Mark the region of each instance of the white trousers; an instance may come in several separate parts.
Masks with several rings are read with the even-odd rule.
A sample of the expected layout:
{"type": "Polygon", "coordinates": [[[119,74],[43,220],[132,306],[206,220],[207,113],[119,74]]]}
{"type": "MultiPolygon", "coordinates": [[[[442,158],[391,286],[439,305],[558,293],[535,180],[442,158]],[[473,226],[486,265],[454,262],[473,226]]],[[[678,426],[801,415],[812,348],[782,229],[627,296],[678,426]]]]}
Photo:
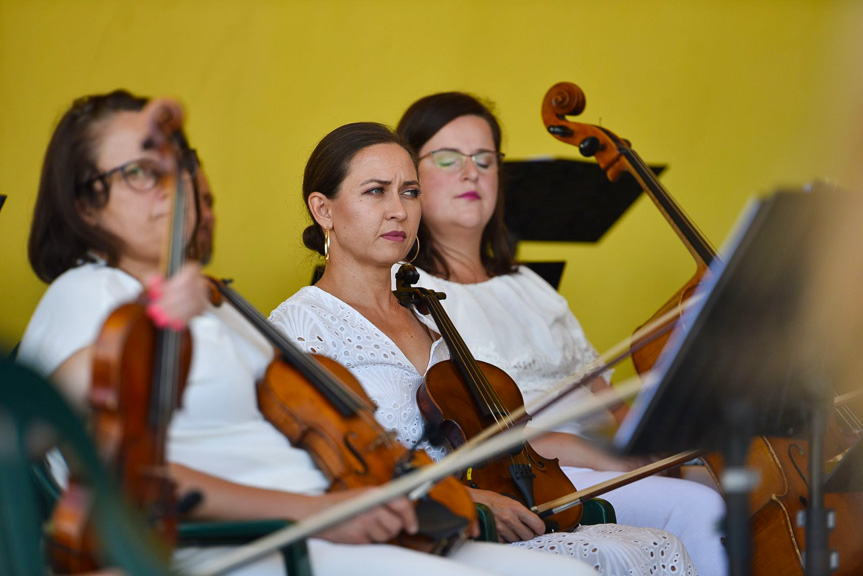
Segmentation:
{"type": "MultiPolygon", "coordinates": [[[[522,576],[533,573],[545,576],[597,576],[595,571],[588,565],[573,558],[540,552],[531,551],[496,543],[468,541],[448,557],[440,557],[386,544],[358,545],[339,544],[317,539],[309,539],[307,543],[314,576],[522,576]]],[[[231,576],[281,576],[285,574],[284,566],[280,555],[272,555],[249,566],[231,572],[231,576]]],[[[185,561],[193,557],[198,561],[211,558],[229,549],[183,549],[175,552],[175,559],[185,561]]]]}

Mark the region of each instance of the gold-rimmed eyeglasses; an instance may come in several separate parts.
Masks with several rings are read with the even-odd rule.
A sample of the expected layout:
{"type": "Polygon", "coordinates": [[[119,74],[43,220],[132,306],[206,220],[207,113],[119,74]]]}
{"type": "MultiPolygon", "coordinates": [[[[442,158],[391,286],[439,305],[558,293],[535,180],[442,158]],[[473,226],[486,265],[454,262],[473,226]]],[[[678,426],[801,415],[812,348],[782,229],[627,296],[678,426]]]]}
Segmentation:
{"type": "Polygon", "coordinates": [[[485,150],[481,150],[472,154],[467,154],[455,149],[445,148],[431,151],[419,159],[430,157],[436,166],[444,171],[451,172],[456,172],[462,170],[466,163],[468,158],[470,158],[479,171],[490,172],[498,169],[504,158],[504,154],[493,151],[485,150]]]}

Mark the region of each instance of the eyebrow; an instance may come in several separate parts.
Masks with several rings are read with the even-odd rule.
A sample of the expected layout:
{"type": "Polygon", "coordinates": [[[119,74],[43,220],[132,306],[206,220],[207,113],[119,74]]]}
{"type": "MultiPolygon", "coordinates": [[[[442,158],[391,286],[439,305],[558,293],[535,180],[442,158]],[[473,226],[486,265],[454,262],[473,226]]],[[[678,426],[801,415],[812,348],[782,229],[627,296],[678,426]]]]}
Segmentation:
{"type": "MultiPolygon", "coordinates": [[[[364,186],[368,184],[375,183],[385,185],[391,185],[393,180],[384,180],[372,178],[364,181],[360,183],[360,186],[364,186]]],[[[402,185],[419,186],[419,182],[416,180],[410,180],[402,183],[402,185]]]]}
{"type": "Polygon", "coordinates": [[[471,153],[465,153],[457,148],[445,147],[434,150],[430,152],[447,151],[457,152],[462,154],[469,155],[484,152],[496,153],[496,151],[492,149],[478,148],[475,152],[471,153]]]}

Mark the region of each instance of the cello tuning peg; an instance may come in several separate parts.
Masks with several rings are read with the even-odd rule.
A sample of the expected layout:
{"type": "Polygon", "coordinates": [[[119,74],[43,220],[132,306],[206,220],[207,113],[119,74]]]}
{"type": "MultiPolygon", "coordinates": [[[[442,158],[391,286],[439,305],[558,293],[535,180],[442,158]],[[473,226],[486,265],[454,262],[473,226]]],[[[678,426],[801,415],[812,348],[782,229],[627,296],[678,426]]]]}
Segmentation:
{"type": "Polygon", "coordinates": [[[547,128],[550,133],[555,136],[566,137],[570,137],[574,135],[574,131],[569,128],[565,126],[559,125],[552,125],[547,128]]]}
{"type": "Polygon", "coordinates": [[[584,139],[578,146],[580,151],[583,156],[587,157],[591,157],[595,155],[601,148],[600,142],[598,138],[594,136],[589,137],[584,139]]]}

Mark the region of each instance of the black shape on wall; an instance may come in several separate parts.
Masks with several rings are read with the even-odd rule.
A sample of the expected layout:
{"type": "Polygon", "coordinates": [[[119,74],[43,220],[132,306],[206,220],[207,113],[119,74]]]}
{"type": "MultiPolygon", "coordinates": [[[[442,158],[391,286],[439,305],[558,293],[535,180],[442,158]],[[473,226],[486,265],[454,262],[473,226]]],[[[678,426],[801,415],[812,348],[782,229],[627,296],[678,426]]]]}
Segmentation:
{"type": "MultiPolygon", "coordinates": [[[[570,159],[541,159],[543,160],[504,161],[501,174],[506,200],[506,223],[518,241],[597,242],[623,214],[642,192],[634,178],[626,172],[614,183],[610,182],[603,171],[596,163],[570,159]]],[[[649,166],[657,176],[665,169],[664,166],[649,166]]]]}

